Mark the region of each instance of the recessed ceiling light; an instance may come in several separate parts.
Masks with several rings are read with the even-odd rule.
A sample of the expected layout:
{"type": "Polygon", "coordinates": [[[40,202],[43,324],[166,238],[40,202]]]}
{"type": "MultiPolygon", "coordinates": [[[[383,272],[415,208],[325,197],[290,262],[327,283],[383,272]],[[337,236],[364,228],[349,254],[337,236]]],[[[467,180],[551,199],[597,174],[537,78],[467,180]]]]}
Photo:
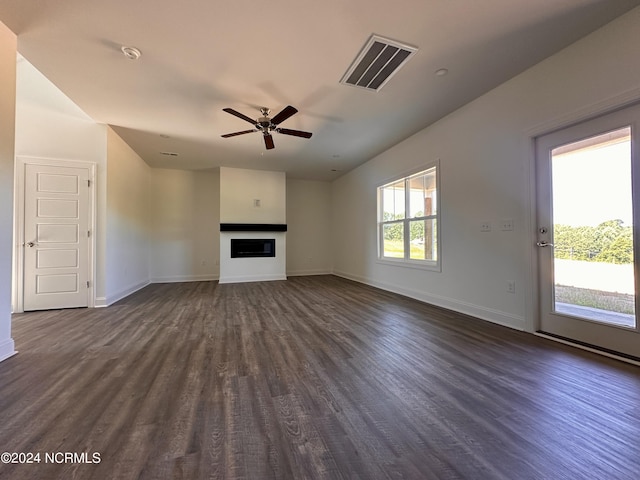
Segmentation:
{"type": "Polygon", "coordinates": [[[448,69],[444,68],[440,68],[434,72],[436,76],[444,76],[448,74],[448,69]]]}
{"type": "Polygon", "coordinates": [[[140,58],[141,54],[140,50],[134,47],[124,46],[122,46],[121,49],[122,52],[128,59],[132,60],[136,60],[140,58]]]}

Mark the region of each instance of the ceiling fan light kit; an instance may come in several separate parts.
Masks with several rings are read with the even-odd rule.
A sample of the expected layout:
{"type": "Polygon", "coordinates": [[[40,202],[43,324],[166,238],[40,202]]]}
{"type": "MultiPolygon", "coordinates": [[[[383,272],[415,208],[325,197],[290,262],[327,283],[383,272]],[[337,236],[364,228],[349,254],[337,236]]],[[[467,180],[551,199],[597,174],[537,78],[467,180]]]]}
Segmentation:
{"type": "Polygon", "coordinates": [[[258,132],[262,132],[264,139],[266,150],[276,148],[271,133],[274,132],[282,134],[304,138],[310,138],[313,133],[297,130],[279,128],[278,125],[298,112],[297,109],[289,105],[272,118],[269,117],[270,113],[270,109],[264,107],[259,110],[263,116],[255,120],[231,108],[224,108],[223,111],[242,119],[254,125],[254,129],[235,132],[227,134],[221,135],[224,138],[228,138],[249,133],[258,132]]]}

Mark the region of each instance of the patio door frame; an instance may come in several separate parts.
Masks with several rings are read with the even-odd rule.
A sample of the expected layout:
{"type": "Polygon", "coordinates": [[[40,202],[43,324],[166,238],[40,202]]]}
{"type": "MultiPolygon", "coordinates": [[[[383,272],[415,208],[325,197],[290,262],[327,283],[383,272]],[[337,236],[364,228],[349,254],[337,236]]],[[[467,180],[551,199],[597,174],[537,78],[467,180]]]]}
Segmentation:
{"type": "MultiPolygon", "coordinates": [[[[543,289],[549,288],[540,269],[542,259],[553,262],[553,252],[534,245],[539,241],[547,241],[552,243],[551,236],[540,234],[539,229],[545,227],[551,230],[552,225],[542,225],[539,218],[540,214],[541,196],[548,195],[550,200],[550,183],[544,185],[545,180],[538,177],[539,155],[545,156],[554,147],[631,125],[632,131],[631,173],[632,177],[634,237],[634,267],[636,300],[636,320],[640,312],[640,294],[638,296],[640,253],[640,104],[632,104],[573,124],[554,129],[550,132],[532,135],[534,151],[532,161],[532,178],[533,185],[532,208],[533,212],[531,221],[532,248],[535,252],[532,256],[532,267],[535,279],[535,286],[531,300],[536,311],[533,332],[549,333],[541,331],[543,315],[553,314],[553,305],[542,304],[543,289]],[[538,140],[545,139],[546,152],[537,152],[538,140]],[[557,139],[557,145],[552,143],[557,139]]],[[[590,330],[595,324],[595,331],[605,332],[618,340],[618,347],[612,348],[604,342],[592,342],[593,333],[582,336],[566,338],[566,340],[607,352],[640,358],[640,322],[636,321],[636,328],[632,329],[598,324],[589,321],[575,320],[579,323],[583,322],[590,330]]]]}

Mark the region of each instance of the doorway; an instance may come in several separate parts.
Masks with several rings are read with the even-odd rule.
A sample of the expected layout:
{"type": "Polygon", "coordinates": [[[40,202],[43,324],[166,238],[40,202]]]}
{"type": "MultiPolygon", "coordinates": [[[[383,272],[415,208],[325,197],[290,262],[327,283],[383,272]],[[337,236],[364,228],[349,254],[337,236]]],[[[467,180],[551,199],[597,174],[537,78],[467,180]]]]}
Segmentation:
{"type": "Polygon", "coordinates": [[[94,306],[93,293],[93,273],[94,177],[95,165],[90,163],[30,158],[18,158],[16,176],[16,304],[14,308],[15,312],[35,310],[71,308],[94,306]]]}
{"type": "Polygon", "coordinates": [[[638,225],[640,189],[640,162],[638,155],[640,116],[640,106],[635,106],[536,138],[537,232],[539,287],[539,331],[612,352],[640,358],[640,326],[637,320],[638,310],[637,280],[638,266],[638,240],[634,226],[638,225]]]}

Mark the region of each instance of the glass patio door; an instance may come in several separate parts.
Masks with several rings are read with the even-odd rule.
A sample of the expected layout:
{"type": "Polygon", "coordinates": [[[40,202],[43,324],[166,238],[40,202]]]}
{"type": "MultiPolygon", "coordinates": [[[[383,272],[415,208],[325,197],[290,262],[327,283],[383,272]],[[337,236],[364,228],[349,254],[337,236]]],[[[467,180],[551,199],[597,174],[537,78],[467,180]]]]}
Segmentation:
{"type": "Polygon", "coordinates": [[[640,106],[636,106],[537,138],[536,145],[537,192],[538,211],[536,247],[538,251],[540,291],[540,331],[603,349],[640,358],[640,332],[637,318],[638,308],[637,281],[638,263],[636,230],[640,192],[638,178],[640,174],[637,145],[640,122],[640,106]]]}

